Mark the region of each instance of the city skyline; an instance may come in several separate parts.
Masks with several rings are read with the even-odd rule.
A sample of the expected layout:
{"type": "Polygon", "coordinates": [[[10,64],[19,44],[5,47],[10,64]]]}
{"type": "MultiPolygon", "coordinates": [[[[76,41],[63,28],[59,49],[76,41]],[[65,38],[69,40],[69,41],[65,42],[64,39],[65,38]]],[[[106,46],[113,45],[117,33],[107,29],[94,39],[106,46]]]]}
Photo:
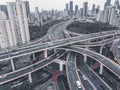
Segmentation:
{"type": "MultiPolygon", "coordinates": [[[[78,5],[78,9],[79,8],[83,7],[83,2],[88,2],[88,6],[90,10],[91,9],[93,4],[100,5],[100,9],[103,9],[104,7],[104,3],[105,5],[106,0],[102,1],[104,2],[99,2],[102,0],[96,0],[98,1],[94,0],[54,0],[50,1],[46,0],[42,1],[44,0],[33,0],[35,1],[31,0],[22,0],[25,1],[29,1],[30,5],[30,10],[33,12],[35,9],[35,7],[39,7],[40,12],[42,9],[47,10],[55,9],[59,10],[63,10],[65,8],[65,4],[68,3],[70,2],[68,1],[73,1],[74,7],[75,9],[75,5],[78,5]]],[[[0,0],[1,4],[0,2],[1,6],[2,4],[6,4],[6,2],[11,2],[16,0],[0,0]]],[[[112,5],[115,0],[110,1],[112,2],[112,5]]]]}

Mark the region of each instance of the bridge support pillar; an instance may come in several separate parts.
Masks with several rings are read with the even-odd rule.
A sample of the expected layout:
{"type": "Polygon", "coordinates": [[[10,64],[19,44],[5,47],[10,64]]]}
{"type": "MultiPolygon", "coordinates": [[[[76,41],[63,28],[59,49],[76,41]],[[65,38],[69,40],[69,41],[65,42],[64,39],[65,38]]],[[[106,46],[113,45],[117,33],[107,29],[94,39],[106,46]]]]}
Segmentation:
{"type": "Polygon", "coordinates": [[[114,59],[115,60],[117,60],[116,56],[114,59]]]}
{"type": "Polygon", "coordinates": [[[103,64],[100,64],[100,69],[99,74],[101,74],[102,76],[103,72],[103,64]]]}
{"type": "Polygon", "coordinates": [[[60,71],[63,71],[63,64],[61,60],[59,66],[60,71]]]}
{"type": "Polygon", "coordinates": [[[10,59],[10,62],[12,67],[12,71],[15,71],[15,66],[13,60],[14,59],[10,59]]]}
{"type": "Polygon", "coordinates": [[[33,52],[33,61],[35,61],[35,54],[33,52]]]}
{"type": "Polygon", "coordinates": [[[32,78],[31,73],[28,74],[29,80],[29,82],[32,83],[32,78]]]}
{"type": "Polygon", "coordinates": [[[48,57],[47,52],[47,50],[45,50],[44,53],[44,58],[47,58],[48,57]]]}
{"type": "Polygon", "coordinates": [[[86,64],[87,60],[87,56],[88,55],[84,54],[84,61],[86,64]]]}
{"type": "Polygon", "coordinates": [[[100,52],[98,53],[102,54],[103,46],[100,46],[100,52]]]}
{"type": "Polygon", "coordinates": [[[54,53],[56,53],[56,51],[58,50],[54,49],[54,53]]]}

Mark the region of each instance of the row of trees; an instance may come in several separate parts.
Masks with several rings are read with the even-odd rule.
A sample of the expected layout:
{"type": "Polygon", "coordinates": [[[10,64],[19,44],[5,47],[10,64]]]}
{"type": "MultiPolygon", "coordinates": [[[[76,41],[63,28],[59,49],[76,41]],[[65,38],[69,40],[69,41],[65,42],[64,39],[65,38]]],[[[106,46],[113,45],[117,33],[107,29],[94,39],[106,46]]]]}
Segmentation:
{"type": "Polygon", "coordinates": [[[38,25],[34,26],[29,26],[30,30],[30,36],[31,40],[32,40],[43,37],[46,33],[47,35],[47,30],[48,32],[49,28],[58,23],[62,21],[60,20],[54,20],[56,21],[51,21],[51,22],[46,24],[42,26],[36,26],[38,25]]]}
{"type": "Polygon", "coordinates": [[[114,27],[108,24],[103,23],[99,22],[89,23],[91,22],[81,22],[77,21],[75,22],[74,22],[67,27],[68,30],[74,32],[84,34],[86,34],[98,32],[111,30],[115,30],[119,28],[115,27],[114,27]]]}

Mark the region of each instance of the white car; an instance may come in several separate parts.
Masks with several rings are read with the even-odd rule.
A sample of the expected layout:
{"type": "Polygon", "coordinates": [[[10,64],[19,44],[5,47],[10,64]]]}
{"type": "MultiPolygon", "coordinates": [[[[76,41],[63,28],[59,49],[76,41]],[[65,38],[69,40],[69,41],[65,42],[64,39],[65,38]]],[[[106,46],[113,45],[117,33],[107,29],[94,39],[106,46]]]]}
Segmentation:
{"type": "Polygon", "coordinates": [[[49,42],[46,44],[51,45],[52,45],[52,42],[49,42]]]}
{"type": "Polygon", "coordinates": [[[120,45],[118,45],[118,48],[120,48],[120,45]]]}
{"type": "Polygon", "coordinates": [[[8,75],[0,75],[0,78],[4,78],[8,75]]]}
{"type": "Polygon", "coordinates": [[[82,75],[84,76],[82,76],[84,80],[87,80],[86,76],[82,75]]]}
{"type": "Polygon", "coordinates": [[[9,53],[13,54],[18,54],[20,53],[16,50],[14,50],[9,53]]]}
{"type": "Polygon", "coordinates": [[[81,84],[79,80],[77,80],[76,83],[78,88],[82,88],[81,84]]]}

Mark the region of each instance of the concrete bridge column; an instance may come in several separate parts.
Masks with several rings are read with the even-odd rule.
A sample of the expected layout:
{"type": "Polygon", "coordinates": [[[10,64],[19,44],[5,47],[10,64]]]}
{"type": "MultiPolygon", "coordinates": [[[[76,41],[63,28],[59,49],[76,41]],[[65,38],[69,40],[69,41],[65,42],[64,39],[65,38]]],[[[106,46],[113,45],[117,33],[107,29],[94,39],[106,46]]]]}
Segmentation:
{"type": "Polygon", "coordinates": [[[33,59],[35,62],[35,53],[33,53],[33,59]]]}
{"type": "MultiPolygon", "coordinates": [[[[88,44],[92,41],[88,40],[88,42],[87,40],[88,44]]],[[[87,48],[88,48],[88,47],[87,46],[87,48]]]]}
{"type": "Polygon", "coordinates": [[[56,53],[56,51],[58,50],[54,49],[54,53],[56,53]]]}
{"type": "Polygon", "coordinates": [[[15,71],[15,66],[13,60],[14,59],[10,59],[10,62],[12,67],[12,71],[15,71]]]}
{"type": "Polygon", "coordinates": [[[63,71],[63,65],[62,61],[60,61],[59,66],[60,71],[63,71]]]}
{"type": "Polygon", "coordinates": [[[47,52],[47,50],[44,50],[44,58],[47,58],[48,57],[47,52]]]}
{"type": "Polygon", "coordinates": [[[117,59],[114,55],[114,60],[118,61],[117,60],[117,59]]]}
{"type": "Polygon", "coordinates": [[[82,55],[84,56],[84,61],[86,64],[87,60],[87,55],[86,54],[82,55]]]}
{"type": "Polygon", "coordinates": [[[32,78],[31,73],[28,74],[29,80],[29,82],[32,83],[32,78]]]}
{"type": "Polygon", "coordinates": [[[98,53],[102,54],[103,46],[100,46],[100,52],[98,53]]]}
{"type": "Polygon", "coordinates": [[[100,64],[100,69],[99,74],[101,74],[102,76],[103,72],[103,64],[100,64]]]}

